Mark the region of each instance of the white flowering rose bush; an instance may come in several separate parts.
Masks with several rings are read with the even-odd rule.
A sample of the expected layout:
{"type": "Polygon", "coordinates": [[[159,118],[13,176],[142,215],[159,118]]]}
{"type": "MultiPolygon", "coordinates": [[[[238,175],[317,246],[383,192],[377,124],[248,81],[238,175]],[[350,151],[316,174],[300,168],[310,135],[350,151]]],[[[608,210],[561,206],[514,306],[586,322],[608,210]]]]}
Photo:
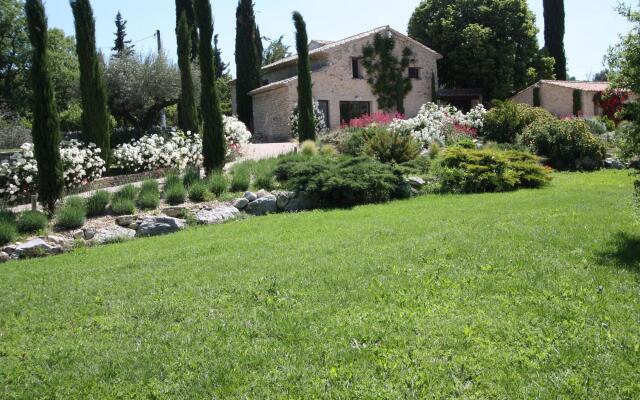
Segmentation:
{"type": "MultiPolygon", "coordinates": [[[[315,127],[315,134],[317,135],[327,131],[328,129],[326,123],[325,116],[320,107],[319,102],[314,100],[313,103],[314,123],[315,127]]],[[[289,122],[291,130],[293,137],[299,137],[299,111],[297,105],[293,111],[289,118],[289,122]]]]}
{"type": "MultiPolygon", "coordinates": [[[[190,132],[174,131],[167,137],[155,134],[145,136],[137,140],[119,146],[114,150],[113,155],[116,167],[127,172],[139,172],[170,168],[175,168],[183,170],[190,166],[202,166],[202,139],[199,134],[190,132]]],[[[232,157],[241,154],[248,144],[251,138],[251,134],[243,123],[234,117],[224,116],[224,132],[227,143],[227,157],[232,157]]]]}
{"type": "Polygon", "coordinates": [[[428,148],[435,143],[439,145],[446,145],[447,137],[451,132],[463,133],[474,137],[483,126],[484,115],[486,114],[485,108],[481,104],[472,109],[469,113],[465,114],[452,106],[439,106],[433,103],[427,103],[421,107],[420,111],[416,117],[410,119],[402,120],[398,119],[390,124],[390,129],[396,132],[410,134],[422,143],[424,148],[428,148]]]}
{"type": "MultiPolygon", "coordinates": [[[[63,169],[64,184],[67,190],[82,186],[102,177],[106,171],[105,162],[100,156],[100,150],[93,144],[86,145],[76,140],[61,142],[60,153],[63,169]]],[[[19,152],[13,154],[8,161],[3,161],[0,165],[0,198],[11,201],[20,197],[37,193],[38,166],[34,154],[33,144],[25,143],[21,147],[19,152]]]]}

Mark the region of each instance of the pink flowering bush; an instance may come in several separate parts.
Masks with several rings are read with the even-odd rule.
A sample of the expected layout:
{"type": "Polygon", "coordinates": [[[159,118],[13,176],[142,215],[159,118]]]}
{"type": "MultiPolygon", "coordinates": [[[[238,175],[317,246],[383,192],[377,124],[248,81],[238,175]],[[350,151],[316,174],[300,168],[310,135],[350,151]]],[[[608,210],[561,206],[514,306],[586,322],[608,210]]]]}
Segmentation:
{"type": "Polygon", "coordinates": [[[398,113],[391,113],[377,112],[372,114],[366,114],[358,118],[353,119],[347,123],[342,124],[341,128],[365,128],[370,126],[374,124],[379,125],[383,125],[385,126],[390,124],[396,120],[405,120],[405,115],[398,113]]]}

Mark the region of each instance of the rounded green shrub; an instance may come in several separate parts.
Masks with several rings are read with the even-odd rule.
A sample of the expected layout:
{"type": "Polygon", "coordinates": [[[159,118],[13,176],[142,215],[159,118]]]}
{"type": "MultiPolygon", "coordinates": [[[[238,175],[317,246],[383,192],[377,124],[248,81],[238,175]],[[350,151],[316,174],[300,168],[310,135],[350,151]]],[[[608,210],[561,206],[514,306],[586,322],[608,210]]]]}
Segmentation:
{"type": "Polygon", "coordinates": [[[369,140],[370,139],[377,134],[379,127],[373,126],[369,127],[345,130],[344,134],[338,143],[337,148],[340,153],[350,155],[355,157],[363,155],[365,150],[366,145],[369,140]]]}
{"type": "Polygon", "coordinates": [[[558,170],[577,170],[590,171],[600,169],[606,156],[606,146],[603,141],[591,133],[588,125],[583,120],[573,119],[565,120],[551,119],[537,120],[527,127],[520,138],[520,142],[538,155],[544,158],[551,167],[558,170]]]}
{"type": "Polygon", "coordinates": [[[308,141],[303,142],[300,147],[300,153],[303,155],[308,157],[317,155],[319,151],[317,146],[315,142],[311,140],[306,140],[308,141]]]}
{"type": "Polygon", "coordinates": [[[233,170],[231,185],[231,190],[234,192],[243,192],[248,190],[250,186],[251,182],[251,175],[249,169],[245,167],[238,167],[233,170]]]}
{"type": "Polygon", "coordinates": [[[222,173],[213,173],[208,179],[208,185],[210,192],[214,194],[215,196],[219,197],[227,191],[229,186],[229,182],[226,176],[222,173]]]}
{"type": "Polygon", "coordinates": [[[97,191],[90,197],[86,201],[87,217],[96,217],[104,215],[106,213],[106,209],[110,201],[111,196],[109,192],[105,191],[97,191]]]}
{"type": "Polygon", "coordinates": [[[401,164],[413,160],[419,156],[422,148],[421,143],[411,135],[402,133],[392,132],[383,128],[378,128],[377,132],[367,142],[365,146],[365,153],[375,158],[384,163],[401,164]]]}
{"type": "Polygon", "coordinates": [[[495,102],[494,107],[485,114],[482,131],[482,134],[487,141],[494,141],[500,143],[515,143],[524,130],[535,121],[551,119],[558,119],[547,111],[538,107],[533,107],[522,104],[517,104],[511,101],[495,102]]]}
{"type": "Polygon", "coordinates": [[[141,191],[136,201],[137,205],[140,209],[147,210],[153,210],[159,207],[160,201],[160,193],[153,191],[141,191]]]}
{"type": "Polygon", "coordinates": [[[201,181],[196,181],[191,184],[188,191],[188,195],[189,199],[193,202],[204,202],[209,198],[210,194],[208,190],[208,187],[206,183],[201,181]]]}
{"type": "Polygon", "coordinates": [[[49,222],[47,216],[43,213],[36,211],[27,211],[20,214],[20,215],[17,221],[17,228],[18,232],[28,234],[37,232],[43,230],[47,227],[49,222]]]}
{"type": "Polygon", "coordinates": [[[269,191],[274,189],[275,185],[275,176],[273,171],[263,171],[257,175],[255,180],[254,185],[256,189],[263,189],[269,191]]]}
{"type": "Polygon", "coordinates": [[[117,216],[126,215],[130,215],[135,214],[135,205],[134,200],[124,197],[113,197],[111,204],[112,213],[117,216]]]}
{"type": "Polygon", "coordinates": [[[76,229],[81,227],[86,223],[87,209],[84,199],[77,197],[73,197],[67,199],[63,205],[56,214],[56,227],[63,229],[76,229]]]}
{"type": "Polygon", "coordinates": [[[181,181],[168,186],[165,186],[164,191],[164,196],[167,202],[171,205],[177,205],[181,204],[185,202],[187,193],[185,188],[181,181]]]}
{"type": "Polygon", "coordinates": [[[320,154],[323,156],[334,156],[338,154],[338,150],[337,149],[334,145],[330,144],[325,144],[321,146],[320,150],[320,154]]]}
{"type": "Polygon", "coordinates": [[[15,240],[17,233],[16,227],[14,223],[8,221],[4,221],[0,220],[0,246],[3,246],[15,240]]]}

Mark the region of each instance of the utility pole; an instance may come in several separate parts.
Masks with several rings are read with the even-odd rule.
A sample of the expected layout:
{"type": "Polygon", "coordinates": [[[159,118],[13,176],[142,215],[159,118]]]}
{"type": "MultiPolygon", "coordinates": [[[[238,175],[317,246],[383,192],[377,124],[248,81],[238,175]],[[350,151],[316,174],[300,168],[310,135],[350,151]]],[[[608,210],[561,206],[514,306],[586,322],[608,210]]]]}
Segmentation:
{"type": "MultiPolygon", "coordinates": [[[[162,46],[161,33],[159,29],[156,32],[158,55],[159,57],[162,53],[162,46]]],[[[167,121],[165,109],[161,110],[161,127],[164,129],[168,128],[167,127],[167,121]]]]}

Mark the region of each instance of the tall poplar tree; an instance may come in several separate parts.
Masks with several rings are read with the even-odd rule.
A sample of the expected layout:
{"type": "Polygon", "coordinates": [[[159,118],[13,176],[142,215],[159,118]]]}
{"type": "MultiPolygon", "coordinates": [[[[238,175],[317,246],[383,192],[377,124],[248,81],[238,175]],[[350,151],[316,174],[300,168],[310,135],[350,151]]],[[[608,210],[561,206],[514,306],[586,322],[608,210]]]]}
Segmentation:
{"type": "Polygon", "coordinates": [[[544,10],[545,30],[544,28],[545,46],[547,51],[555,60],[555,65],[554,69],[557,80],[567,80],[567,63],[564,44],[565,28],[565,13],[564,0],[543,0],[544,10]]]}
{"type": "Polygon", "coordinates": [[[92,9],[89,0],[71,0],[70,2],[75,21],[76,41],[76,49],[79,61],[80,71],[80,86],[82,102],[82,130],[83,138],[86,142],[96,144],[101,150],[102,157],[108,164],[110,156],[110,123],[107,105],[107,96],[102,68],[96,48],[95,29],[95,22],[92,9]]]}
{"type": "Polygon", "coordinates": [[[192,47],[191,40],[191,29],[188,22],[187,11],[179,6],[182,0],[176,0],[177,24],[176,29],[177,43],[178,63],[180,71],[181,81],[181,92],[178,107],[178,126],[185,132],[189,131],[194,132],[198,132],[198,120],[196,103],[194,85],[191,68],[191,51],[192,47]]]}
{"type": "Polygon", "coordinates": [[[297,11],[293,13],[293,19],[296,31],[296,45],[298,56],[298,96],[299,124],[299,139],[301,143],[308,140],[315,140],[315,130],[313,106],[311,73],[308,44],[308,39],[305,22],[301,14],[297,11]]]}
{"type": "Polygon", "coordinates": [[[236,63],[236,97],[238,118],[252,130],[253,109],[252,98],[247,94],[261,85],[260,75],[262,55],[258,46],[259,35],[255,19],[253,0],[239,0],[238,6],[236,12],[236,51],[235,55],[236,63]]]}
{"type": "Polygon", "coordinates": [[[25,9],[28,26],[29,39],[33,47],[31,61],[31,80],[33,92],[33,119],[32,134],[34,145],[35,156],[38,168],[38,182],[39,200],[47,211],[52,215],[55,210],[55,206],[64,188],[63,171],[59,150],[60,136],[59,118],[56,105],[52,81],[49,71],[47,48],[48,36],[47,21],[43,5],[41,0],[26,0],[25,9]]]}
{"type": "Polygon", "coordinates": [[[203,164],[207,173],[222,170],[225,164],[226,146],[224,135],[223,119],[216,88],[215,79],[214,51],[212,46],[213,34],[213,21],[210,0],[195,0],[194,6],[199,34],[199,52],[201,75],[201,110],[203,122],[203,164]]]}

